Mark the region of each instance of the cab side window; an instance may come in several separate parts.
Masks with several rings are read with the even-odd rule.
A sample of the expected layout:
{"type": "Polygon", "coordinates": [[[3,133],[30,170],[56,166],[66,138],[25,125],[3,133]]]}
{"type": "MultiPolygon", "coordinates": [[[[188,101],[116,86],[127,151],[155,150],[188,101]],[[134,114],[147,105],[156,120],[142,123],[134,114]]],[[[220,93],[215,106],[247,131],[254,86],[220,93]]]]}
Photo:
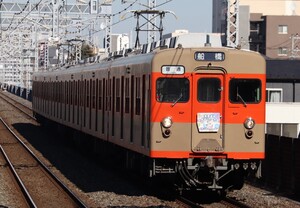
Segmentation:
{"type": "Polygon", "coordinates": [[[156,98],[158,102],[169,102],[174,103],[172,102],[177,102],[181,103],[188,102],[189,98],[189,89],[190,84],[188,79],[184,78],[158,78],[156,82],[156,98]]]}

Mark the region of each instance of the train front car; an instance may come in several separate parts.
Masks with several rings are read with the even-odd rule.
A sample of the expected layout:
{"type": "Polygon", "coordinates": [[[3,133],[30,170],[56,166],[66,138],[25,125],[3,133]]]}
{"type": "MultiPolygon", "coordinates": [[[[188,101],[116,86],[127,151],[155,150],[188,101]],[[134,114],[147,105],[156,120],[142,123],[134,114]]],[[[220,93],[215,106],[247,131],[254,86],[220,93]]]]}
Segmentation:
{"type": "Polygon", "coordinates": [[[227,48],[214,48],[206,47],[198,49],[186,49],[180,48],[160,51],[154,56],[153,63],[151,102],[151,142],[150,157],[153,158],[152,171],[153,175],[172,173],[178,177],[177,184],[178,190],[215,190],[240,189],[244,182],[244,176],[251,172],[255,173],[259,170],[260,162],[264,157],[264,146],[265,136],[264,132],[265,116],[265,59],[258,53],[227,48]]]}

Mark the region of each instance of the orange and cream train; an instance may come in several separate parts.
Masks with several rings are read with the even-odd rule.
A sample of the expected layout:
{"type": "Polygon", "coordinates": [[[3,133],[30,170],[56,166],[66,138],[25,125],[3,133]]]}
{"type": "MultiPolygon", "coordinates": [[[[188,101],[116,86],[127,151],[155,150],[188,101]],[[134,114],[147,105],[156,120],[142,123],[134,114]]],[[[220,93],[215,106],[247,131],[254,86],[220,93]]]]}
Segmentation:
{"type": "MultiPolygon", "coordinates": [[[[47,119],[84,133],[92,135],[104,144],[112,144],[120,149],[114,154],[124,154],[125,165],[129,168],[137,167],[147,172],[151,176],[174,176],[176,185],[181,190],[202,190],[206,189],[217,190],[238,189],[242,187],[245,174],[259,170],[260,162],[265,156],[264,148],[265,112],[266,67],[264,58],[259,53],[230,48],[220,47],[184,48],[179,46],[178,48],[158,49],[146,54],[131,55],[98,63],[78,65],[51,71],[38,72],[33,75],[33,107],[36,117],[41,121],[47,119]]],[[[108,151],[116,151],[115,147],[108,151]]]]}

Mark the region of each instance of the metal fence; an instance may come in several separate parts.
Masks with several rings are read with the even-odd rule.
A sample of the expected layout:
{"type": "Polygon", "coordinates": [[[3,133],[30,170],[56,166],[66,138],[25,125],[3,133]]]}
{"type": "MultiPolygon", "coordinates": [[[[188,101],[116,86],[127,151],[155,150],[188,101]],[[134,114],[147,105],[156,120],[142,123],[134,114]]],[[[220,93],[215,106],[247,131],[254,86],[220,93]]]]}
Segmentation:
{"type": "Polygon", "coordinates": [[[280,136],[270,135],[266,134],[266,144],[265,149],[266,157],[263,163],[262,170],[263,180],[266,186],[273,188],[277,190],[295,194],[300,193],[300,139],[296,138],[291,138],[280,136]]]}

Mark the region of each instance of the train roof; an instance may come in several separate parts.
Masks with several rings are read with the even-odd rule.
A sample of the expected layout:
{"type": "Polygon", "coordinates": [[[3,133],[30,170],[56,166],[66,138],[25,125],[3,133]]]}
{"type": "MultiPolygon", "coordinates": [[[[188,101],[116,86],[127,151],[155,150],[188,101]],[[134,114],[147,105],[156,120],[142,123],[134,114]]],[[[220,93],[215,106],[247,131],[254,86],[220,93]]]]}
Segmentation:
{"type": "MultiPolygon", "coordinates": [[[[96,69],[98,70],[117,67],[122,66],[140,64],[151,64],[154,59],[158,58],[163,60],[167,57],[171,60],[178,49],[183,49],[184,53],[188,53],[193,54],[197,51],[217,51],[226,53],[226,59],[231,58],[238,54],[241,56],[234,61],[241,62],[241,63],[250,57],[254,57],[258,60],[260,60],[256,57],[261,56],[261,61],[265,60],[263,56],[256,52],[247,50],[239,50],[234,48],[224,47],[210,47],[188,48],[183,48],[179,45],[176,49],[174,48],[158,48],[148,53],[141,53],[137,54],[133,53],[126,56],[119,57],[109,57],[96,63],[91,63],[79,64],[71,66],[65,66],[45,71],[34,72],[34,76],[46,76],[51,74],[53,76],[61,74],[66,74],[79,72],[86,71],[91,71],[96,69]],[[161,54],[165,56],[166,57],[159,57],[161,54]],[[245,58],[241,58],[244,54],[245,58]]],[[[194,55],[190,56],[190,60],[194,60],[194,55]]],[[[249,62],[249,65],[254,65],[258,63],[253,63],[249,62]]]]}
{"type": "Polygon", "coordinates": [[[79,63],[75,65],[71,65],[59,67],[47,70],[35,72],[34,75],[38,76],[40,75],[45,76],[43,75],[54,74],[52,75],[59,74],[66,74],[79,72],[84,71],[89,71],[97,69],[105,69],[118,66],[129,64],[137,64],[149,62],[150,64],[155,53],[149,53],[147,54],[132,55],[125,57],[117,57],[119,58],[112,57],[98,62],[88,63],[79,63]]]}

